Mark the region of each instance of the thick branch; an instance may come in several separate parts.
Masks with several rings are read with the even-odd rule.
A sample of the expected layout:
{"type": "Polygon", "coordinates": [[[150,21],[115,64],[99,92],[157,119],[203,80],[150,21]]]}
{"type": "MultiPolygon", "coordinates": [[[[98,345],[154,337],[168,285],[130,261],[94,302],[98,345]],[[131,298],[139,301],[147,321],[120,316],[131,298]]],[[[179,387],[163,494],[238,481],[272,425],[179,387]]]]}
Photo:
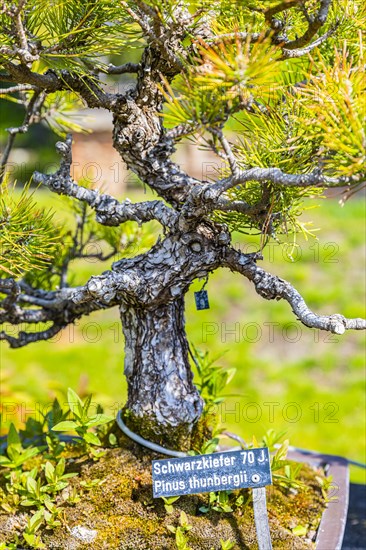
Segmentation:
{"type": "Polygon", "coordinates": [[[141,64],[129,62],[119,66],[112,65],[114,64],[109,64],[107,72],[108,74],[117,75],[128,73],[138,73],[141,67],[140,65],[141,64]]]}
{"type": "Polygon", "coordinates": [[[313,37],[317,32],[325,23],[327,19],[328,13],[332,0],[321,0],[319,10],[315,16],[311,18],[309,23],[308,28],[302,36],[285,44],[287,50],[301,48],[308,44],[313,37]]]}
{"type": "Polygon", "coordinates": [[[194,20],[185,2],[178,2],[174,8],[174,19],[167,11],[162,18],[160,11],[139,0],[135,5],[123,3],[131,17],[140,25],[148,44],[143,53],[139,65],[136,87],[127,95],[119,101],[115,108],[113,144],[128,167],[147,185],[177,209],[185,200],[191,188],[200,182],[189,176],[176,164],[171,159],[174,149],[174,140],[182,134],[173,132],[169,136],[164,128],[161,114],[164,98],[160,87],[165,81],[169,82],[182,71],[183,61],[189,53],[182,43],[182,37],[187,36],[194,20]]]}
{"type": "Polygon", "coordinates": [[[227,212],[236,212],[244,214],[257,214],[260,207],[257,205],[251,205],[244,201],[238,200],[227,199],[223,197],[219,197],[215,203],[212,203],[210,210],[217,210],[227,212]]]}
{"type": "Polygon", "coordinates": [[[34,309],[23,309],[18,306],[11,312],[8,310],[0,310],[0,323],[10,323],[15,325],[23,323],[33,323],[35,324],[49,321],[49,315],[46,311],[42,310],[34,309]]]}
{"type": "Polygon", "coordinates": [[[307,46],[303,48],[297,49],[288,49],[286,43],[286,48],[284,48],[282,54],[282,58],[285,59],[300,57],[309,53],[314,49],[319,46],[329,38],[336,30],[339,24],[337,24],[326,32],[326,33],[313,42],[307,46]]]}
{"type": "MultiPolygon", "coordinates": [[[[21,291],[19,284],[15,280],[10,278],[11,279],[6,279],[0,280],[5,282],[4,287],[6,290],[7,296],[8,297],[1,302],[0,307],[3,307],[5,311],[9,314],[15,313],[18,309],[17,302],[19,298],[21,291]]],[[[1,311],[0,309],[0,323],[1,321],[1,311]]],[[[0,287],[0,293],[1,291],[1,285],[0,287]]]]}
{"type": "Polygon", "coordinates": [[[112,111],[115,106],[118,96],[114,94],[105,93],[93,78],[82,77],[72,74],[66,70],[62,70],[59,77],[53,70],[49,70],[44,73],[36,73],[31,71],[26,65],[21,64],[17,65],[10,62],[3,64],[8,73],[0,75],[0,80],[4,81],[15,82],[18,84],[29,84],[48,93],[65,90],[71,90],[78,93],[87,103],[90,108],[96,107],[98,108],[102,107],[112,111]]]}
{"type": "Polygon", "coordinates": [[[177,220],[177,214],[170,208],[160,201],[148,201],[134,204],[128,199],[121,203],[110,195],[105,194],[101,194],[96,190],[86,188],[75,183],[70,176],[70,167],[72,162],[71,151],[72,136],[70,134],[64,142],[58,142],[56,146],[58,151],[62,156],[61,166],[59,170],[51,175],[46,175],[36,172],[33,177],[35,182],[44,184],[52,191],[58,194],[68,196],[79,200],[89,205],[96,213],[96,219],[98,223],[110,226],[117,226],[127,221],[135,221],[141,224],[153,220],[157,220],[165,227],[172,227],[177,220]]]}
{"type": "Polygon", "coordinates": [[[204,182],[198,183],[191,189],[187,199],[181,211],[181,215],[187,219],[194,220],[206,215],[215,210],[230,212],[237,212],[249,215],[257,215],[266,212],[269,206],[270,189],[272,185],[303,188],[319,186],[325,188],[351,186],[357,187],[361,185],[366,177],[366,175],[342,176],[336,178],[325,176],[318,171],[307,174],[287,174],[276,168],[253,168],[237,172],[237,174],[220,180],[212,184],[204,182]],[[263,193],[261,199],[256,203],[251,205],[242,200],[234,201],[225,195],[225,192],[234,187],[250,181],[256,181],[262,185],[263,193]]]}
{"type": "Polygon", "coordinates": [[[0,340],[4,340],[8,342],[11,348],[19,348],[31,343],[44,340],[48,340],[54,336],[64,328],[67,324],[59,325],[55,323],[48,329],[43,331],[37,332],[28,332],[20,331],[17,337],[12,336],[8,334],[4,331],[0,331],[0,340]]]}
{"type": "Polygon", "coordinates": [[[298,187],[303,188],[307,187],[318,186],[330,188],[335,187],[342,187],[353,184],[359,184],[366,176],[364,175],[330,177],[323,174],[318,169],[306,174],[291,174],[283,172],[281,169],[272,167],[273,168],[252,168],[240,172],[235,176],[225,178],[210,186],[207,192],[207,198],[212,194],[213,198],[216,192],[218,195],[237,185],[245,183],[249,181],[268,182],[278,185],[289,187],[298,187]]]}
{"type": "Polygon", "coordinates": [[[26,285],[27,295],[22,288],[22,293],[17,295],[17,303],[30,303],[36,307],[32,309],[24,309],[17,305],[7,308],[7,302],[12,296],[14,285],[19,289],[23,286],[9,279],[0,281],[0,293],[8,295],[1,305],[5,308],[0,311],[0,324],[8,323],[12,325],[27,324],[34,324],[52,322],[52,326],[44,330],[36,332],[21,331],[17,336],[12,336],[4,330],[0,332],[0,340],[6,340],[12,348],[18,348],[33,342],[50,339],[62,329],[77,319],[94,311],[111,307],[118,304],[124,289],[128,289],[129,278],[110,273],[99,278],[91,278],[84,287],[62,289],[58,291],[47,292],[33,289],[26,285]],[[106,284],[97,293],[95,280],[103,279],[106,284]],[[84,296],[84,300],[78,300],[77,296],[84,296]],[[119,292],[118,299],[115,297],[119,292]]]}
{"type": "Polygon", "coordinates": [[[284,299],[289,303],[298,320],[308,327],[329,331],[336,334],[343,334],[347,329],[362,330],[366,329],[366,320],[360,318],[352,319],[348,319],[339,314],[324,316],[315,314],[309,309],[304,300],[297,290],[288,282],[273,275],[260,268],[254,261],[248,261],[248,256],[231,248],[229,248],[225,260],[226,267],[234,271],[241,273],[254,283],[257,293],[266,299],[270,300],[274,299],[277,300],[284,299]]]}

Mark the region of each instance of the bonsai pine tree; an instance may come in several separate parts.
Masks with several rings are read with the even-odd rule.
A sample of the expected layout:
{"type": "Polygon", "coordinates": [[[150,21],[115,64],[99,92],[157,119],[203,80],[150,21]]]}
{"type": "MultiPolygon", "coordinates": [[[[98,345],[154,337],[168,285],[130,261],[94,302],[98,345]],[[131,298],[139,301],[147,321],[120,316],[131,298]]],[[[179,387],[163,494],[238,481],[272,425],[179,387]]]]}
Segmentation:
{"type": "MultiPolygon", "coordinates": [[[[307,326],[341,335],[348,329],[366,329],[366,320],[346,318],[340,314],[320,315],[310,310],[299,290],[261,267],[267,242],[307,228],[299,219],[304,201],[332,188],[343,188],[345,199],[361,188],[365,181],[365,47],[361,41],[365,26],[365,8],[362,0],[148,0],[142,1],[80,0],[4,0],[1,4],[0,74],[2,103],[8,100],[24,106],[23,124],[10,128],[2,157],[1,235],[0,322],[23,327],[16,337],[4,328],[0,335],[13,348],[48,339],[79,318],[101,309],[119,307],[125,342],[125,375],[128,381],[127,424],[140,435],[173,448],[187,448],[205,406],[192,380],[184,318],[184,298],[193,281],[223,267],[250,280],[261,299],[288,301],[290,313],[307,326]],[[128,198],[123,202],[72,178],[72,134],[66,132],[77,129],[67,122],[68,110],[81,105],[113,113],[113,145],[131,172],[156,194],[156,200],[132,203],[128,198]],[[6,184],[9,155],[17,136],[44,120],[66,136],[56,144],[61,163],[54,173],[35,172],[31,181],[73,201],[81,213],[72,241],[65,240],[51,213],[38,207],[28,191],[13,195],[6,184]],[[82,286],[73,286],[67,272],[73,259],[87,257],[83,239],[86,231],[107,242],[116,253],[125,222],[143,224],[155,219],[162,227],[161,237],[147,252],[113,262],[107,270],[86,280],[82,286]],[[171,159],[177,143],[186,138],[215,152],[223,166],[214,182],[193,178],[171,159]],[[243,253],[230,244],[233,230],[259,234],[257,253],[243,253]],[[124,92],[112,88],[106,75],[122,75],[129,72],[134,85],[124,92]],[[107,63],[122,53],[128,62],[119,66],[107,63]]],[[[105,261],[104,252],[95,256],[105,261]]]]}

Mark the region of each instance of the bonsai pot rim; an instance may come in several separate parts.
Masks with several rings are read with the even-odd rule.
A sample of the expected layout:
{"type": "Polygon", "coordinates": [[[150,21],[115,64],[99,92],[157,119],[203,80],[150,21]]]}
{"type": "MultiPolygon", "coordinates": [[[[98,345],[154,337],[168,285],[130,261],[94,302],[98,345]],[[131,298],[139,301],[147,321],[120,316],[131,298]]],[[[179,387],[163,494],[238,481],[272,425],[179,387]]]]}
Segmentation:
{"type": "Polygon", "coordinates": [[[323,513],[317,533],[315,543],[316,550],[341,550],[346,525],[349,500],[349,474],[348,461],[343,457],[302,450],[294,450],[288,452],[288,459],[299,462],[303,462],[316,467],[323,467],[327,476],[332,476],[332,482],[336,488],[337,492],[334,496],[336,498],[328,503],[327,507],[323,513]]]}

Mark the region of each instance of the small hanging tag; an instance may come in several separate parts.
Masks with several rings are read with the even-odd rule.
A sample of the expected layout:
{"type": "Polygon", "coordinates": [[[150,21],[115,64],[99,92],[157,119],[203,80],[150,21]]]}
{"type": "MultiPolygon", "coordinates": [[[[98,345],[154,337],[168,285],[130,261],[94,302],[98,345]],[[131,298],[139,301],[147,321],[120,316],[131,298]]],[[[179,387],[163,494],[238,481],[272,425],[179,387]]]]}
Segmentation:
{"type": "Polygon", "coordinates": [[[200,291],[194,292],[196,307],[197,310],[200,310],[209,309],[209,305],[208,294],[206,290],[202,290],[200,291]]]}

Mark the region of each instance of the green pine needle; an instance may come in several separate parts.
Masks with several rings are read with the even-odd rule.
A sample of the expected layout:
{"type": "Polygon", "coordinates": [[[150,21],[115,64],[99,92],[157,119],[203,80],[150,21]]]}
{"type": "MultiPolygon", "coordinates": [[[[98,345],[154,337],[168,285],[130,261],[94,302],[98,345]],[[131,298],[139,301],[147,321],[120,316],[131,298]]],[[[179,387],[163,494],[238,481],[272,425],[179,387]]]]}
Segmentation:
{"type": "Polygon", "coordinates": [[[58,252],[60,244],[60,232],[53,222],[53,212],[38,207],[32,195],[29,191],[29,186],[23,190],[19,197],[5,185],[0,190],[0,277],[20,277],[33,270],[42,270],[51,264],[58,252]]]}

